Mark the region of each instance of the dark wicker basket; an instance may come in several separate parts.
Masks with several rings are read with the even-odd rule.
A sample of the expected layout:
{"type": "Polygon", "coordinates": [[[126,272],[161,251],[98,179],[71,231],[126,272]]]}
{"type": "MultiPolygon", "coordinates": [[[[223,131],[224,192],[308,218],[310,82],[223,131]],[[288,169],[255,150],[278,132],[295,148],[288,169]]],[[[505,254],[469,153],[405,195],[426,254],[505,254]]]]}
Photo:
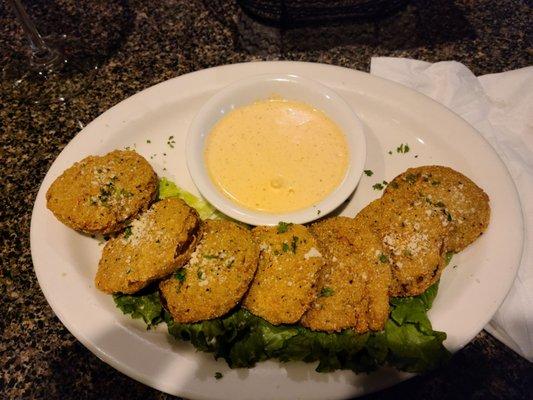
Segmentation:
{"type": "Polygon", "coordinates": [[[244,12],[255,18],[271,24],[281,25],[307,24],[312,23],[337,21],[360,18],[365,19],[378,18],[392,13],[398,10],[407,4],[409,0],[297,0],[237,0],[244,12]]]}

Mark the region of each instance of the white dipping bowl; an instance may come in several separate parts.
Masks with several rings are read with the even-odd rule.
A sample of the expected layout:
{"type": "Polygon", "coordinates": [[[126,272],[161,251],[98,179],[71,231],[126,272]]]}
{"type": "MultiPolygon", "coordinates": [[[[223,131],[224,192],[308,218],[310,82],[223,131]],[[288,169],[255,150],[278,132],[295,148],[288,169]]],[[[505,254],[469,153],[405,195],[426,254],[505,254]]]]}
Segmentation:
{"type": "Polygon", "coordinates": [[[193,120],[189,128],[186,147],[187,165],[193,181],[204,198],[223,213],[239,221],[253,225],[277,225],[280,221],[296,223],[306,223],[324,216],[342,204],[355,189],[362,174],[366,158],[366,145],[362,123],[347,103],[337,94],[327,87],[312,80],[293,75],[281,74],[267,74],[244,79],[226,87],[213,96],[203,106],[193,120]],[[206,141],[214,125],[223,117],[234,109],[254,102],[272,97],[274,94],[285,99],[303,102],[326,113],[341,129],[347,140],[349,156],[349,164],[342,182],[324,199],[310,207],[286,213],[270,213],[257,211],[244,207],[224,195],[215,185],[209,176],[204,157],[206,141]]]}

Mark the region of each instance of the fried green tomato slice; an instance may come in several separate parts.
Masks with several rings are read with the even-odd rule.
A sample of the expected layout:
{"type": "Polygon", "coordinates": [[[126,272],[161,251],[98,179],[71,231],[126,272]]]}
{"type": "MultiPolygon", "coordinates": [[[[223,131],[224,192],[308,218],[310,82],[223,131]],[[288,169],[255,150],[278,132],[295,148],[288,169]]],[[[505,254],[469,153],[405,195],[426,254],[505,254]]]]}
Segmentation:
{"type": "Polygon", "coordinates": [[[449,234],[450,226],[446,217],[441,209],[423,200],[419,199],[409,201],[403,198],[397,199],[393,196],[388,196],[374,201],[364,208],[357,216],[380,237],[392,269],[393,280],[390,289],[390,295],[394,297],[414,296],[422,293],[440,278],[441,273],[445,266],[446,240],[449,234]]]}
{"type": "Polygon", "coordinates": [[[187,264],[173,275],[160,283],[159,287],[163,303],[176,322],[181,323],[191,323],[216,318],[225,314],[235,307],[248,289],[257,268],[259,250],[249,230],[233,222],[222,220],[206,220],[202,229],[203,233],[196,249],[187,264]]]}
{"type": "Polygon", "coordinates": [[[157,191],[157,176],[148,162],[136,152],[116,150],[103,156],[90,156],[76,163],[65,171],[52,184],[46,194],[47,206],[61,222],[75,230],[91,234],[107,234],[119,231],[125,227],[129,221],[141,212],[147,209],[155,198],[157,191]]]}
{"type": "Polygon", "coordinates": [[[254,237],[261,251],[260,256],[258,270],[250,288],[243,302],[243,306],[255,315],[260,316],[274,325],[294,323],[298,321],[316,297],[316,285],[318,274],[324,263],[323,257],[318,250],[316,240],[305,226],[299,225],[287,225],[284,230],[277,227],[258,227],[253,230],[254,237]]]}
{"type": "Polygon", "coordinates": [[[397,199],[402,198],[411,200],[416,199],[422,199],[442,209],[452,228],[447,243],[448,251],[459,252],[473,242],[487,229],[490,219],[490,208],[488,195],[471,180],[462,174],[450,168],[441,166],[424,166],[409,169],[395,178],[387,187],[384,196],[393,196],[397,199]]]}
{"type": "Polygon", "coordinates": [[[361,218],[333,217],[314,224],[310,228],[313,234],[317,238],[320,250],[324,255],[326,263],[320,274],[318,283],[319,295],[300,321],[302,325],[313,330],[332,332],[352,328],[361,333],[371,330],[376,331],[382,330],[389,314],[389,286],[391,282],[391,272],[389,263],[380,239],[361,218]]]}
{"type": "Polygon", "coordinates": [[[185,204],[182,200],[175,198],[169,198],[153,204],[151,208],[132,221],[131,225],[122,234],[109,240],[104,247],[95,279],[95,283],[97,288],[107,293],[122,293],[129,294],[137,292],[152,282],[168,276],[187,261],[196,244],[200,226],[200,222],[197,212],[185,204]]]}

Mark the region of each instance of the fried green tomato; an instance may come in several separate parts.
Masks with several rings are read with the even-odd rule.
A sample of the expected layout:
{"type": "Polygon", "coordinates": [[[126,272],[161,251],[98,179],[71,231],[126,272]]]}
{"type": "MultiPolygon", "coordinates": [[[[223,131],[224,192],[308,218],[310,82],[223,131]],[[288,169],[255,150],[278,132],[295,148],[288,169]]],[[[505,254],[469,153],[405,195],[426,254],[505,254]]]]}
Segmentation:
{"type": "Polygon", "coordinates": [[[452,228],[447,243],[448,251],[459,252],[478,238],[487,228],[490,218],[490,208],[488,195],[472,181],[462,174],[450,168],[441,166],[424,166],[409,169],[395,178],[387,187],[384,196],[393,196],[397,199],[401,198],[412,199],[420,198],[442,209],[452,228]]]}
{"type": "Polygon", "coordinates": [[[138,291],[154,281],[164,278],[174,272],[187,261],[196,244],[200,228],[200,222],[197,212],[185,204],[182,200],[175,198],[169,198],[153,204],[151,208],[132,221],[131,225],[121,234],[109,240],[104,247],[95,279],[95,283],[97,288],[107,293],[121,293],[130,294],[138,291]]]}
{"type": "Polygon", "coordinates": [[[52,184],[46,194],[47,206],[61,222],[75,230],[91,234],[107,234],[119,231],[125,227],[129,221],[141,212],[147,209],[157,194],[157,176],[148,162],[141,156],[133,151],[123,151],[117,150],[102,156],[90,156],[76,163],[65,171],[52,184]]]}
{"type": "Polygon", "coordinates": [[[381,239],[388,257],[387,261],[391,264],[393,280],[390,289],[390,295],[394,297],[414,296],[422,293],[440,278],[441,273],[445,266],[446,239],[449,234],[450,226],[443,210],[423,200],[418,199],[410,202],[403,198],[397,199],[393,196],[387,196],[372,202],[359,213],[357,217],[373,230],[381,239]]]}
{"type": "Polygon", "coordinates": [[[326,260],[326,265],[321,271],[318,282],[319,296],[300,321],[303,326],[320,331],[337,331],[352,328],[361,333],[371,330],[378,331],[383,329],[389,314],[389,286],[391,282],[391,269],[379,236],[372,231],[361,218],[333,217],[314,224],[310,228],[313,234],[318,239],[319,248],[326,260]]]}
{"type": "Polygon", "coordinates": [[[281,225],[277,227],[258,227],[253,230],[254,237],[261,251],[260,256],[258,270],[250,288],[243,302],[243,306],[255,315],[260,316],[274,325],[297,322],[308,308],[317,295],[316,286],[319,271],[324,265],[323,257],[317,248],[317,242],[308,229],[301,225],[281,225]]]}
{"type": "Polygon", "coordinates": [[[219,220],[208,220],[204,223],[202,236],[196,249],[187,264],[173,275],[160,283],[159,287],[163,303],[177,323],[189,323],[216,318],[225,314],[235,307],[247,290],[257,268],[259,250],[252,237],[251,231],[231,221],[219,220]]]}

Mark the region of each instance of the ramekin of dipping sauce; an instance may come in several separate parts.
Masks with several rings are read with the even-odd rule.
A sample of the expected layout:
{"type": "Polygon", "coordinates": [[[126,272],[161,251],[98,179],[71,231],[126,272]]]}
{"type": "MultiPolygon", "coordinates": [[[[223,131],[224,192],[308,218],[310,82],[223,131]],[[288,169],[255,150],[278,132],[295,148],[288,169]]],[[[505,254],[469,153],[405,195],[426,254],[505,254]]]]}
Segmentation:
{"type": "Polygon", "coordinates": [[[188,167],[194,182],[203,196],[220,211],[237,220],[254,225],[274,225],[281,221],[297,223],[306,223],[326,215],[344,202],[355,189],[362,173],[366,156],[366,145],[361,122],[345,101],[330,89],[312,80],[292,75],[268,74],[244,79],[221,90],[204,104],[189,127],[186,152],[188,167]]]}

